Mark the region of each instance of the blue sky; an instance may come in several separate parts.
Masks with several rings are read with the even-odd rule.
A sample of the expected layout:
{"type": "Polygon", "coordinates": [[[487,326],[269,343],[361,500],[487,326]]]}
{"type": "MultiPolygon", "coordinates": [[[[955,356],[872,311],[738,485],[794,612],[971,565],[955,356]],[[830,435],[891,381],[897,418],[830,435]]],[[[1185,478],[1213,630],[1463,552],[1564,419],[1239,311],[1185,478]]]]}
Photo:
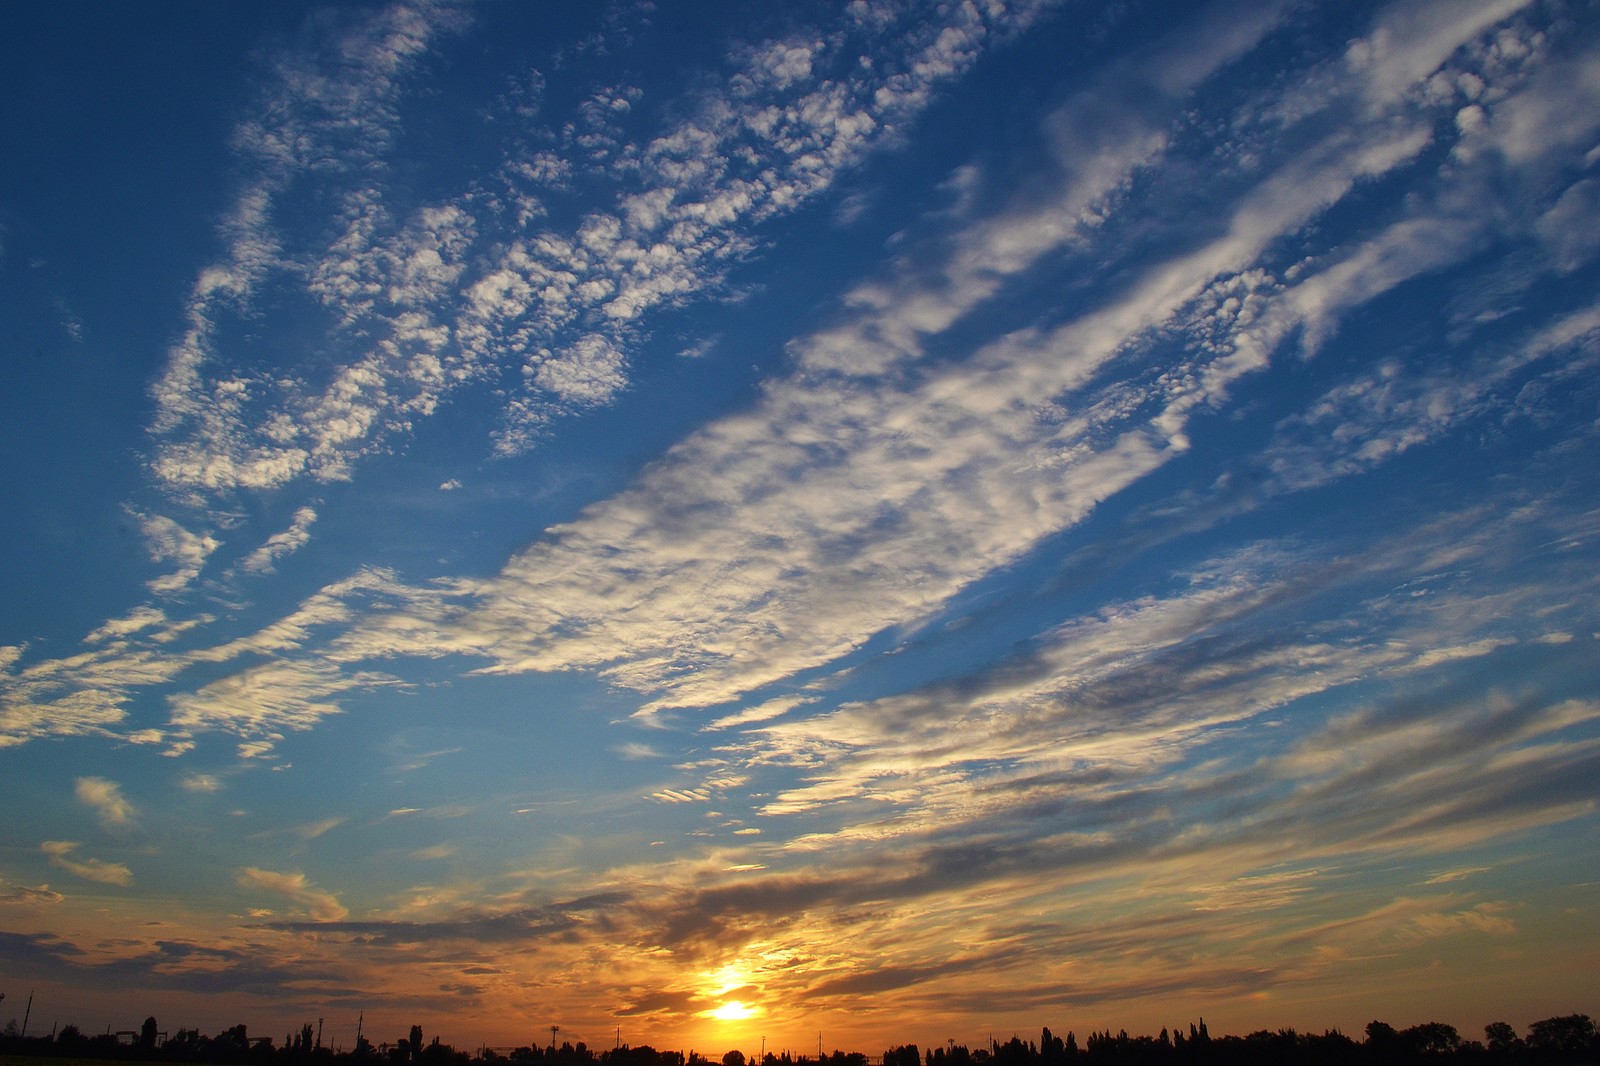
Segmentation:
{"type": "Polygon", "coordinates": [[[857,2],[825,5],[275,5],[55,6],[16,12],[4,48],[0,244],[5,576],[0,655],[0,957],[14,993],[36,990],[35,1021],[288,1029],[313,1016],[396,1036],[416,1021],[458,1045],[525,1043],[548,1031],[704,1050],[934,1043],[1018,1032],[1167,1027],[1204,1015],[1215,1031],[1533,1019],[1576,1011],[1596,958],[1600,349],[1600,18],[1588,0],[1356,3],[857,2]]]}

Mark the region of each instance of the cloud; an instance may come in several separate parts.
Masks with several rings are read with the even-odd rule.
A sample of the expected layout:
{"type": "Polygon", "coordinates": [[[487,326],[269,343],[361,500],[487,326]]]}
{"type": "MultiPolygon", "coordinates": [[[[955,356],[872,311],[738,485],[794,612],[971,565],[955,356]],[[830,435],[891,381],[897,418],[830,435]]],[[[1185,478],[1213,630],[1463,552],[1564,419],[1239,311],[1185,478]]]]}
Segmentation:
{"type": "MultiPolygon", "coordinates": [[[[1600,328],[1600,308],[1590,307],[1559,316],[1522,342],[1483,353],[1464,366],[1446,364],[1424,370],[1390,359],[1330,390],[1302,412],[1279,422],[1273,444],[1263,461],[1283,489],[1304,489],[1369,470],[1412,449],[1439,439],[1462,422],[1485,411],[1506,382],[1559,355],[1576,365],[1592,365],[1600,353],[1595,337],[1600,328]]],[[[1564,377],[1571,368],[1552,361],[1545,372],[1564,377]]]]}
{"type": "Polygon", "coordinates": [[[1600,239],[1582,221],[1600,215],[1600,180],[1586,179],[1569,186],[1548,210],[1540,216],[1535,226],[1536,232],[1547,246],[1558,268],[1565,272],[1573,271],[1600,252],[1600,239]]]}
{"type": "MultiPolygon", "coordinates": [[[[1296,862],[1349,864],[1364,851],[1388,856],[1470,847],[1590,811],[1577,782],[1591,772],[1597,749],[1582,737],[1595,706],[1546,694],[1483,698],[1480,675],[1530,676],[1523,667],[1490,663],[1474,674],[1420,693],[1411,667],[1440,643],[1459,643],[1478,626],[1492,630],[1520,608],[1485,610],[1450,602],[1366,601],[1385,623],[1361,645],[1322,639],[1322,624],[1338,625],[1341,585],[1392,587],[1395,575],[1413,573],[1443,541],[1379,544],[1358,560],[1308,548],[1304,571],[1287,555],[1258,554],[1198,568],[1220,575],[1176,599],[1106,608],[1101,616],[1062,626],[1024,660],[998,664],[990,673],[841,709],[808,721],[764,725],[747,733],[739,762],[752,767],[793,764],[807,783],[776,794],[762,813],[779,816],[831,806],[836,831],[790,840],[786,851],[906,870],[908,878],[946,888],[972,869],[989,885],[1109,878],[1133,868],[1148,882],[1163,865],[1248,872],[1282,839],[1297,840],[1296,862]],[[1334,724],[1291,753],[1258,763],[1237,725],[1376,678],[1395,685],[1394,695],[1361,701],[1372,713],[1334,724]],[[1192,812],[1172,825],[1162,811],[1192,812]]],[[[763,884],[686,902],[681,930],[692,941],[735,942],[759,921],[773,886],[763,884]]],[[[807,877],[792,890],[821,893],[813,903],[783,893],[772,907],[838,907],[838,892],[893,895],[894,885],[848,870],[849,889],[807,877]]],[[[1558,679],[1575,663],[1561,645],[1535,653],[1532,645],[1499,654],[1554,656],[1543,668],[1558,679]]],[[[1537,544],[1559,518],[1513,536],[1537,544]]],[[[1471,528],[1455,520],[1428,535],[1450,539],[1471,528]]],[[[1463,920],[1458,929],[1503,927],[1463,920]]]]}
{"type": "Polygon", "coordinates": [[[205,614],[185,622],[169,623],[162,612],[135,610],[122,619],[115,619],[99,627],[86,641],[93,646],[76,654],[27,662],[23,645],[0,649],[0,748],[50,736],[106,736],[137,744],[160,743],[160,731],[145,729],[130,732],[120,728],[127,717],[125,705],[136,690],[169,682],[189,664],[186,656],[163,648],[179,635],[215,619],[205,614]]]}
{"type": "Polygon", "coordinates": [[[1470,878],[1482,873],[1489,872],[1494,867],[1472,867],[1445,871],[1428,878],[1423,884],[1430,886],[1438,884],[1445,884],[1470,878]]]}
{"type": "MultiPolygon", "coordinates": [[[[309,398],[304,411],[262,410],[258,398],[275,389],[301,390],[293,380],[238,375],[219,369],[218,328],[228,315],[247,311],[260,285],[283,271],[305,270],[316,281],[311,291],[339,304],[372,294],[358,264],[342,269],[305,269],[287,236],[273,225],[277,203],[321,179],[337,185],[341,175],[367,175],[392,147],[399,99],[413,70],[432,42],[464,27],[468,19],[450,3],[394,4],[353,18],[309,48],[277,55],[256,114],[238,123],[232,142],[251,175],[221,222],[228,247],[222,259],[199,272],[190,297],[182,339],[170,350],[166,369],[152,391],[158,407],[152,428],[158,439],[150,470],[160,480],[181,491],[272,487],[311,471],[327,480],[343,477],[350,459],[346,445],[370,430],[385,390],[374,404],[370,389],[382,380],[356,366],[339,373],[319,404],[309,398]]],[[[318,255],[348,258],[364,244],[363,226],[384,216],[367,179],[330,195],[345,215],[351,232],[318,255]]],[[[394,296],[403,304],[450,273],[445,259],[405,253],[401,247],[383,250],[395,263],[394,296]]],[[[415,373],[427,374],[432,344],[403,314],[380,346],[415,373]]],[[[424,230],[441,219],[424,211],[417,220],[424,230]]],[[[452,248],[447,240],[434,242],[434,256],[452,248]]]]}
{"type": "Polygon", "coordinates": [[[267,541],[244,558],[239,564],[239,568],[249,574],[265,574],[274,572],[274,565],[278,559],[303,547],[310,539],[309,527],[316,521],[317,512],[308,506],[297,509],[289,528],[270,537],[267,541]]]}
{"type": "Polygon", "coordinates": [[[169,695],[171,730],[179,737],[212,730],[228,731],[246,740],[239,752],[247,757],[258,757],[270,751],[287,731],[311,730],[320,720],[341,710],[334,698],[343,693],[392,685],[394,678],[371,672],[344,673],[335,663],[285,660],[256,665],[206,684],[192,692],[169,695]]]}
{"type": "Polygon", "coordinates": [[[196,772],[191,772],[180,779],[180,787],[189,792],[203,794],[212,793],[218,791],[223,787],[220,779],[215,775],[196,772]]]}
{"type": "Polygon", "coordinates": [[[1463,934],[1503,936],[1515,933],[1516,925],[1503,915],[1509,908],[1502,901],[1485,902],[1463,908],[1461,898],[1453,896],[1400,897],[1370,910],[1306,929],[1296,939],[1321,942],[1329,951],[1370,953],[1413,946],[1420,941],[1463,934]]]}
{"type": "Polygon", "coordinates": [[[25,961],[32,971],[77,988],[111,992],[133,988],[204,994],[229,993],[279,997],[304,993],[307,988],[325,1002],[341,1002],[356,994],[356,988],[348,979],[347,968],[303,957],[286,962],[271,945],[243,942],[207,943],[178,938],[146,940],[128,936],[118,937],[118,953],[107,957],[102,943],[85,947],[55,934],[0,933],[0,949],[12,960],[25,961]]]}
{"type": "Polygon", "coordinates": [[[607,403],[625,383],[622,352],[603,336],[588,335],[579,339],[570,349],[555,355],[547,353],[533,371],[533,378],[538,387],[553,394],[562,405],[589,406],[607,403]]]}
{"type": "MultiPolygon", "coordinates": [[[[1186,451],[1192,415],[1224,401],[1236,381],[1262,370],[1296,330],[1324,337],[1350,309],[1466,252],[1477,230],[1440,214],[1443,196],[1337,260],[1279,278],[1253,262],[1365,180],[1410,166],[1432,135],[1414,95],[1369,92],[1365,79],[1413,87],[1478,30],[1476,20],[1422,29],[1407,22],[1351,67],[1341,59],[1316,74],[1322,92],[1293,114],[1309,130],[1219,212],[1219,235],[1142,268],[1125,293],[1068,321],[991,339],[962,363],[916,369],[899,393],[879,390],[876,375],[919,365],[925,345],[1049,254],[1089,249],[1133,174],[1182,167],[1165,154],[1186,93],[1257,44],[1283,14],[1267,8],[1236,24],[1212,12],[1063,105],[1044,126],[1063,162],[1055,185],[970,219],[933,254],[851,292],[841,324],[795,341],[796,375],[771,382],[760,405],[685,439],[630,489],[555,530],[491,580],[413,589],[374,573],[328,588],[283,622],[201,655],[205,660],[304,646],[316,627],[354,624],[321,646],[340,665],[374,657],[460,653],[486,657],[490,673],[583,668],[650,696],[649,710],[713,705],[850,654],[875,634],[919,624],[984,575],[1010,564],[1186,451]],[[1106,369],[1160,353],[1176,332],[1191,345],[1156,374],[1106,383],[1106,369]],[[1319,111],[1340,114],[1355,99],[1384,106],[1334,134],[1315,127],[1319,111]],[[1107,113],[1105,99],[1131,84],[1143,84],[1145,104],[1107,113]],[[371,594],[397,597],[404,609],[358,616],[357,604],[371,594]]],[[[178,732],[227,727],[263,744],[336,711],[339,693],[391,682],[384,675],[347,673],[327,663],[263,665],[172,699],[178,732]]],[[[1340,440],[1361,444],[1329,467],[1329,449],[1294,457],[1285,441],[1277,465],[1300,479],[1280,491],[1359,471],[1433,437],[1476,409],[1469,393],[1441,405],[1442,392],[1462,377],[1446,370],[1405,398],[1373,405],[1374,387],[1348,385],[1340,440]],[[1354,418],[1374,423],[1362,443],[1354,418]]],[[[521,320],[561,272],[548,264],[645,253],[636,235],[667,225],[640,202],[622,217],[591,215],[575,233],[512,246],[502,266],[466,284],[480,325],[521,320]]],[[[610,333],[588,332],[566,349],[537,349],[524,374],[561,403],[606,402],[625,382],[623,349],[610,333]]],[[[646,157],[671,188],[722,188],[725,177],[695,171],[689,124],[653,143],[646,157]]],[[[390,388],[383,369],[365,364],[340,370],[337,398],[350,443],[367,438],[357,407],[390,388]]],[[[438,241],[462,218],[441,209],[414,220],[438,241]]],[[[1281,122],[1286,112],[1252,100],[1239,109],[1244,119],[1281,122]]],[[[960,67],[968,53],[935,35],[919,40],[960,67]]],[[[532,432],[553,410],[523,397],[524,427],[532,432]]]]}
{"type": "Polygon", "coordinates": [[[78,860],[70,856],[81,846],[78,842],[60,841],[46,841],[41,843],[40,850],[47,855],[52,864],[82,879],[110,885],[127,886],[132,883],[132,872],[126,865],[90,858],[78,860]]]}
{"type": "Polygon", "coordinates": [[[53,678],[45,682],[9,677],[4,679],[5,699],[0,708],[0,747],[11,747],[44,737],[84,735],[113,735],[126,716],[123,706],[125,697],[119,689],[98,689],[58,683],[53,678]],[[70,685],[71,690],[53,699],[48,692],[58,692],[70,685]]]}
{"type": "Polygon", "coordinates": [[[222,542],[209,533],[201,534],[191,533],[172,519],[159,515],[135,514],[145,538],[152,562],[176,562],[180,566],[176,572],[147,582],[149,590],[158,594],[175,593],[190,584],[199,574],[207,559],[222,542]]]}
{"type": "Polygon", "coordinates": [[[345,818],[331,817],[297,827],[292,831],[303,840],[311,840],[319,838],[345,822],[345,818]]]}
{"type": "Polygon", "coordinates": [[[8,887],[4,882],[0,880],[0,905],[25,906],[44,906],[56,904],[64,901],[66,897],[61,893],[50,889],[47,883],[32,887],[20,885],[8,887]]]}
{"type": "Polygon", "coordinates": [[[291,932],[360,937],[382,944],[408,944],[458,940],[496,944],[517,943],[563,935],[589,924],[626,900],[624,895],[617,893],[599,893],[538,906],[498,912],[471,911],[443,919],[424,921],[319,921],[308,923],[274,923],[269,927],[291,932]]]}
{"type": "Polygon", "coordinates": [[[81,777],[76,780],[75,794],[79,802],[95,810],[101,822],[108,827],[127,825],[135,812],[133,806],[123,795],[119,784],[99,777],[81,777]]]}
{"type": "Polygon", "coordinates": [[[300,477],[346,480],[361,458],[381,451],[463,385],[521,368],[521,386],[509,390],[494,448],[507,455],[531,447],[552,417],[609,404],[627,387],[627,344],[641,337],[643,315],[720,289],[727,269],[758,246],[745,228],[800,208],[926,108],[938,89],[969,69],[985,50],[1029,25],[1048,4],[975,6],[945,0],[911,18],[843,19],[837,30],[743,46],[730,58],[729,93],[690,101],[678,122],[641,141],[628,141],[616,120],[632,106],[638,90],[618,85],[592,95],[560,131],[570,166],[589,167],[588,178],[612,184],[615,198],[566,232],[534,229],[542,187],[565,178],[519,140],[509,145],[500,175],[519,222],[480,247],[489,219],[466,193],[398,218],[382,183],[365,180],[392,148],[400,103],[423,53],[466,21],[451,5],[399,6],[354,19],[328,44],[279,57],[258,116],[240,122],[234,147],[261,177],[242,188],[224,223],[230,253],[198,277],[188,312],[189,325],[156,389],[154,474],[173,489],[198,493],[275,487],[300,477]],[[250,375],[229,373],[217,347],[221,322],[246,309],[266,281],[293,279],[342,318],[341,329],[364,339],[319,385],[311,374],[250,375]],[[320,184],[329,186],[339,238],[309,241],[274,219],[277,204],[320,184]]]}
{"type": "MultiPolygon", "coordinates": [[[[1106,363],[1152,338],[1191,301],[1203,302],[1212,278],[1244,269],[1272,240],[1314,216],[1364,177],[1410,161],[1422,142],[1406,129],[1363,155],[1323,144],[1257,187],[1237,208],[1225,237],[1149,270],[1117,301],[1049,331],[1024,331],[984,345],[965,362],[920,373],[902,393],[884,393],[869,376],[882,362],[837,374],[813,372],[773,383],[756,409],[705,428],[678,445],[630,489],[563,526],[474,591],[479,607],[433,620],[454,631],[439,646],[492,655],[492,673],[593,667],[617,684],[656,695],[652,707],[708,706],[841,656],[876,632],[925,616],[978,577],[1017,560],[1039,542],[1082,521],[1102,501],[1159,468],[1188,445],[1181,431],[1189,412],[1262,363],[1224,348],[1170,378],[1188,384],[1167,395],[1082,395],[1076,417],[1059,417],[1060,405],[1088,388],[1106,363]],[[628,610],[611,608],[624,595],[628,610]]],[[[956,261],[991,238],[991,225],[980,223],[951,241],[956,261]]],[[[808,371],[835,370],[812,357],[822,344],[805,342],[808,371]]],[[[917,289],[904,288],[892,297],[899,308],[916,307],[917,289]]],[[[861,317],[877,326],[887,317],[871,306],[861,317]]],[[[1150,156],[1142,140],[1131,161],[1150,156]]],[[[933,320],[943,325],[960,305],[933,320]]]]}
{"type": "Polygon", "coordinates": [[[85,639],[85,643],[98,643],[113,639],[119,639],[160,626],[167,622],[167,617],[163,611],[148,605],[140,605],[121,618],[108,620],[91,633],[85,639]]]}
{"type": "Polygon", "coordinates": [[[304,873],[281,873],[254,867],[243,867],[238,872],[236,880],[241,887],[282,896],[307,911],[315,922],[338,922],[349,914],[333,894],[319,889],[311,884],[304,873]]]}

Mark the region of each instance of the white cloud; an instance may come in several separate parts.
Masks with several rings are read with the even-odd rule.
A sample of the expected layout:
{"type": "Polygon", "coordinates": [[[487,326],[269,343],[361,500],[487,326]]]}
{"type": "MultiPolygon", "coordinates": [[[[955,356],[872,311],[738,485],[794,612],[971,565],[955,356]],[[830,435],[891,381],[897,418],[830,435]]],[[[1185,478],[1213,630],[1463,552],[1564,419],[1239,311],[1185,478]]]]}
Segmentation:
{"type": "Polygon", "coordinates": [[[825,48],[821,40],[795,40],[767,42],[748,57],[746,66],[735,78],[735,94],[750,94],[765,88],[786,89],[797,82],[811,79],[814,61],[825,48]]]}
{"type": "Polygon", "coordinates": [[[581,338],[568,348],[558,353],[545,353],[538,363],[532,367],[534,382],[542,389],[554,395],[562,404],[583,407],[607,403],[626,383],[623,353],[605,337],[591,334],[581,338]]]}
{"type": "Polygon", "coordinates": [[[179,568],[176,572],[147,582],[150,591],[161,594],[179,591],[191,583],[198,576],[206,561],[222,542],[209,532],[201,534],[191,533],[173,519],[159,515],[136,514],[152,561],[177,563],[179,568]]]}
{"type": "MultiPolygon", "coordinates": [[[[233,143],[254,176],[238,193],[221,226],[228,246],[224,259],[200,271],[190,299],[184,338],[171,350],[166,370],[152,391],[159,407],[152,428],[160,439],[150,467],[158,478],[176,488],[207,490],[274,487],[308,471],[337,479],[343,466],[335,456],[317,456],[296,438],[295,411],[260,411],[262,393],[283,388],[286,382],[234,377],[220,370],[208,381],[208,372],[225,363],[217,349],[218,322],[248,307],[259,285],[273,274],[301,268],[273,220],[276,204],[313,177],[335,181],[338,172],[361,174],[391,148],[398,98],[414,65],[434,40],[464,26],[466,19],[452,3],[409,5],[402,2],[355,18],[319,46],[278,56],[257,114],[238,124],[233,143]]],[[[381,207],[367,195],[372,183],[364,180],[338,198],[354,227],[329,252],[344,263],[310,270],[312,293],[354,301],[384,289],[399,304],[411,303],[452,280],[453,238],[439,237],[439,229],[463,229],[470,220],[451,216],[452,207],[419,213],[412,236],[385,250],[394,272],[380,284],[363,275],[365,264],[349,262],[351,253],[365,250],[362,224],[381,217],[381,207]]]]}
{"type": "Polygon", "coordinates": [[[100,777],[78,777],[75,787],[75,795],[80,802],[96,811],[101,822],[109,827],[127,825],[135,813],[133,805],[122,794],[120,784],[100,777]]]}
{"type": "Polygon", "coordinates": [[[1535,230],[1545,243],[1559,269],[1565,272],[1573,271],[1600,252],[1600,236],[1589,222],[1600,216],[1600,179],[1586,179],[1569,186],[1554,205],[1539,218],[1535,230]]]}
{"type": "MultiPolygon", "coordinates": [[[[1119,300],[1052,329],[1020,332],[982,347],[965,363],[926,371],[902,395],[882,395],[867,376],[920,357],[921,337],[941,332],[1050,250],[1091,237],[1098,204],[1160,158],[1167,137],[1157,115],[1132,114],[1108,124],[1094,92],[1068,104],[1050,125],[1071,165],[1053,196],[967,224],[943,259],[855,291],[848,323],[795,344],[807,375],[772,383],[758,409],[713,425],[678,446],[633,488],[557,530],[491,581],[461,586],[453,596],[406,589],[410,612],[369,616],[337,640],[338,658],[456,651],[489,656],[493,672],[593,667],[618,684],[656,695],[655,706],[710,705],[840,656],[873,634],[925,616],[974,579],[1016,558],[1189,446],[1185,426],[1192,411],[1225,398],[1232,382],[1265,366],[1273,348],[1305,321],[1333,322],[1341,311],[1455,255],[1462,241],[1429,241],[1426,261],[1395,269],[1418,222],[1404,221],[1339,266],[1311,274],[1280,296],[1253,280],[1252,260],[1370,177],[1411,163],[1431,136],[1400,96],[1369,124],[1311,140],[1238,198],[1220,238],[1147,269],[1119,300]],[[1102,366],[1208,315],[1207,346],[1148,387],[1140,381],[1085,392],[1102,366]]],[[[524,314],[551,271],[540,258],[622,254],[633,229],[662,223],[589,216],[576,244],[553,237],[509,250],[506,269],[477,283],[475,299],[484,342],[524,314]]],[[[603,402],[623,383],[620,348],[593,333],[561,357],[539,357],[527,375],[546,391],[574,402],[603,402]]],[[[1194,34],[1185,41],[1198,58],[1152,64],[1177,92],[1246,50],[1274,23],[1270,10],[1247,28],[1194,34]]],[[[1331,108],[1392,59],[1411,80],[1426,75],[1415,50],[1377,50],[1329,96],[1331,108]]],[[[703,180],[675,166],[704,156],[687,125],[646,154],[681,182],[703,180]]],[[[516,404],[524,436],[544,423],[546,409],[516,404]]]]}
{"type": "Polygon", "coordinates": [[[1529,86],[1491,113],[1491,128],[1496,146],[1513,163],[1527,164],[1556,149],[1592,148],[1594,132],[1600,125],[1600,56],[1587,54],[1557,63],[1553,63],[1538,72],[1529,86]]]}
{"type": "MultiPolygon", "coordinates": [[[[200,275],[189,311],[189,326],[159,386],[153,473],[174,488],[207,491],[272,488],[304,475],[338,481],[462,385],[523,362],[525,353],[541,349],[556,353],[530,366],[521,389],[508,396],[495,450],[510,454],[531,446],[550,417],[612,402],[627,384],[625,350],[644,314],[718,288],[728,264],[754,248],[742,227],[794,209],[831,186],[836,176],[926,106],[936,88],[968,70],[985,47],[1027,25],[1044,5],[974,7],[947,0],[905,22],[848,19],[839,33],[766,41],[742,51],[729,78],[732,95],[706,97],[680,123],[639,144],[626,141],[621,124],[638,91],[616,86],[590,97],[563,134],[596,176],[614,182],[613,160],[624,157],[643,186],[618,195],[613,210],[591,211],[571,234],[513,232],[494,255],[472,257],[482,220],[469,211],[465,197],[419,209],[403,227],[390,218],[381,187],[367,181],[347,185],[318,161],[332,156],[352,172],[387,152],[408,72],[431,42],[463,20],[446,6],[382,11],[354,24],[327,47],[281,57],[260,118],[241,123],[235,143],[264,176],[241,192],[227,223],[231,254],[200,275]],[[216,350],[219,320],[250,301],[264,279],[298,276],[360,336],[374,336],[379,353],[336,368],[322,388],[290,373],[249,377],[225,373],[216,350]],[[330,246],[295,247],[274,225],[273,207],[312,178],[333,184],[343,234],[330,246]],[[569,327],[595,315],[609,328],[573,339],[569,327]],[[449,305],[464,294],[464,311],[449,305]]],[[[537,196],[521,187],[551,182],[550,157],[516,145],[501,172],[513,201],[533,203],[537,196]]],[[[522,211],[524,225],[541,213],[522,211]]]]}
{"type": "Polygon", "coordinates": [[[285,555],[293,553],[305,545],[310,539],[310,527],[317,517],[316,510],[306,505],[296,511],[289,528],[270,537],[267,541],[244,558],[238,566],[247,573],[260,574],[272,573],[277,560],[285,555]]]}
{"type": "Polygon", "coordinates": [[[113,735],[125,718],[126,689],[133,685],[155,681],[159,675],[171,676],[175,671],[172,664],[162,664],[161,669],[138,669],[152,664],[147,661],[126,663],[135,669],[127,673],[118,672],[116,660],[86,662],[81,659],[48,663],[0,676],[0,749],[47,737],[98,735],[113,735]]]}
{"type": "Polygon", "coordinates": [[[96,643],[124,637],[163,625],[167,620],[165,613],[160,609],[147,605],[140,605],[121,618],[108,620],[85,638],[85,643],[96,643]]]}
{"type": "Polygon", "coordinates": [[[308,730],[326,716],[341,713],[335,698],[340,694],[393,683],[392,679],[376,673],[343,673],[337,665],[328,662],[284,660],[257,665],[208,683],[191,693],[180,693],[169,697],[171,729],[180,736],[220,729],[244,737],[247,745],[240,748],[250,758],[268,753],[287,731],[308,730]]]}
{"type": "Polygon", "coordinates": [[[305,910],[313,921],[335,921],[345,918],[349,912],[339,901],[335,895],[315,887],[303,872],[283,873],[252,867],[243,867],[238,871],[237,884],[246,889],[267,892],[284,897],[305,910]]]}
{"type": "Polygon", "coordinates": [[[1404,94],[1414,90],[1459,48],[1528,5],[1530,0],[1492,0],[1442,9],[1426,0],[1403,0],[1383,11],[1370,34],[1351,43],[1345,58],[1371,108],[1380,109],[1396,102],[1404,94]]]}
{"type": "Polygon", "coordinates": [[[78,842],[62,841],[46,841],[41,843],[40,848],[49,858],[52,864],[80,878],[100,883],[128,887],[132,882],[132,872],[126,865],[91,858],[76,859],[71,856],[81,846],[78,842]]]}
{"type": "MultiPolygon", "coordinates": [[[[1047,332],[1019,333],[983,347],[964,363],[926,373],[899,395],[849,377],[808,376],[772,383],[758,409],[711,426],[677,446],[633,488],[562,527],[476,590],[484,606],[454,619],[457,636],[445,646],[491,653],[494,671],[596,667],[617,684],[658,693],[657,706],[710,705],[839,656],[874,633],[922,617],[976,577],[1017,558],[1040,540],[1081,520],[1098,502],[1154,470],[1183,446],[1185,412],[1261,361],[1217,359],[1174,378],[1194,383],[1167,395],[1077,398],[1072,417],[1053,416],[1050,399],[1075,395],[1105,363],[1165,324],[1219,275],[1242,270],[1273,240],[1308,221],[1364,177],[1409,161],[1422,143],[1409,129],[1394,135],[1387,125],[1377,146],[1353,153],[1347,140],[1315,146],[1243,198],[1224,237],[1150,270],[1119,301],[1047,332]]],[[[937,303],[930,292],[905,284],[857,299],[878,338],[886,322],[912,322],[916,308],[937,303]]],[[[952,242],[956,263],[993,238],[993,224],[981,222],[952,242]]],[[[852,327],[800,345],[810,367],[823,368],[815,354],[869,329],[852,327]]],[[[940,329],[966,301],[942,305],[930,323],[940,329]]],[[[1138,137],[1129,159],[1146,160],[1151,149],[1138,137]]],[[[917,347],[897,340],[896,354],[917,347]]],[[[1012,259],[1020,270],[1033,256],[1012,259]]]]}
{"type": "Polygon", "coordinates": [[[196,772],[191,772],[179,780],[180,787],[189,792],[205,794],[219,791],[223,787],[220,779],[215,775],[196,772]]]}
{"type": "MultiPolygon", "coordinates": [[[[1274,444],[1263,459],[1283,489],[1303,489],[1368,470],[1422,444],[1433,441],[1481,409],[1491,395],[1514,376],[1560,352],[1579,365],[1592,365],[1600,355],[1600,305],[1559,316],[1533,337],[1507,349],[1479,355],[1466,366],[1445,366],[1419,371],[1392,360],[1381,360],[1376,368],[1330,390],[1301,413],[1286,418],[1276,427],[1274,444]]],[[[1555,364],[1550,371],[1558,376],[1571,370],[1567,364],[1555,364]]]]}
{"type": "Polygon", "coordinates": [[[305,840],[317,839],[343,823],[345,819],[338,817],[331,817],[309,824],[294,828],[295,835],[305,840]]]}

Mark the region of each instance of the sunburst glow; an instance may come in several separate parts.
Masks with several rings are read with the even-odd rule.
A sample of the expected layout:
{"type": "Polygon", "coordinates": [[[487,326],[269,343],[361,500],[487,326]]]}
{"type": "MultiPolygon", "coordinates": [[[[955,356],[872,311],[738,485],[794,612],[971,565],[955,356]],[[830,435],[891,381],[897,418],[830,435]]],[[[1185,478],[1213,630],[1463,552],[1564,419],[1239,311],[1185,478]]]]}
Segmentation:
{"type": "Polygon", "coordinates": [[[706,1017],[722,1021],[736,1021],[748,1019],[760,1013],[760,1009],[739,1001],[730,1001],[704,1013],[706,1017]]]}

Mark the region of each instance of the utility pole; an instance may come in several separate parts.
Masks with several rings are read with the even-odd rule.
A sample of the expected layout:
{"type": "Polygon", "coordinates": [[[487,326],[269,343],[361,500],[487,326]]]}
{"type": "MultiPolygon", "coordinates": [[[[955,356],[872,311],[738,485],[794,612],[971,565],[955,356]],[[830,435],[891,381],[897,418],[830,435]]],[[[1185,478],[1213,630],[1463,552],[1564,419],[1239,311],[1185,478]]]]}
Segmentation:
{"type": "Polygon", "coordinates": [[[555,1049],[556,1034],[558,1033],[560,1027],[557,1025],[550,1025],[551,1041],[550,1048],[552,1053],[555,1049]]]}
{"type": "Polygon", "coordinates": [[[25,1039],[29,1018],[31,1015],[31,1005],[34,993],[31,990],[29,997],[21,1030],[20,1036],[25,1039]]]}
{"type": "Polygon", "coordinates": [[[324,1018],[319,1017],[315,1048],[319,1051],[322,1047],[322,1037],[324,1018]]]}

